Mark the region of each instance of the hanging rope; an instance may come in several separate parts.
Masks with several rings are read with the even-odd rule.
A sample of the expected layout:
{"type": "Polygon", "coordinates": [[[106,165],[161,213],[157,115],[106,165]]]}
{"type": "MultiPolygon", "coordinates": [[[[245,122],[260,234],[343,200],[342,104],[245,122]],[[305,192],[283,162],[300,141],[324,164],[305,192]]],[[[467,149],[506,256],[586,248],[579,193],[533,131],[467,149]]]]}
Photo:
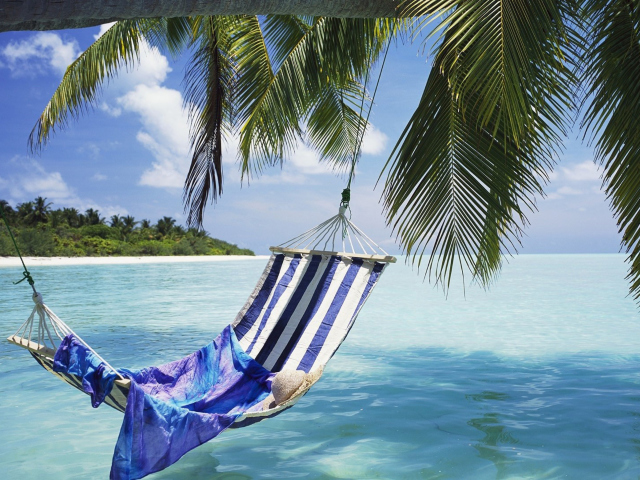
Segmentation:
{"type": "MultiPolygon", "coordinates": [[[[387,57],[392,40],[389,37],[375,86],[368,109],[362,130],[360,134],[360,121],[356,133],[356,141],[353,154],[350,171],[346,188],[342,192],[340,206],[346,211],[349,207],[351,197],[351,193],[350,189],[356,166],[361,151],[361,147],[366,130],[373,105],[387,57]]],[[[366,86],[368,82],[369,74],[371,67],[373,53],[373,49],[371,49],[363,86],[362,99],[360,109],[360,117],[362,117],[366,95],[366,86]]],[[[395,32],[396,19],[393,20],[392,33],[395,32]]]]}
{"type": "Polygon", "coordinates": [[[13,244],[23,266],[23,278],[16,282],[12,282],[15,284],[18,284],[27,279],[27,281],[33,290],[34,294],[37,294],[34,284],[35,283],[32,277],[25,264],[14,236],[12,232],[7,219],[5,215],[4,208],[0,202],[0,213],[8,231],[13,244]]]}

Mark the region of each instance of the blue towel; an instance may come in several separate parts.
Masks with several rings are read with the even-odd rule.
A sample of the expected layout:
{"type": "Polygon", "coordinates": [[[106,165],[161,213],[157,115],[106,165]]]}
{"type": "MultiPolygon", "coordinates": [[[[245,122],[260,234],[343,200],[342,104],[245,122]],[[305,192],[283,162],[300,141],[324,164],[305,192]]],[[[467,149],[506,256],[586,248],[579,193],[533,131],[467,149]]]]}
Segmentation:
{"type": "MultiPolygon", "coordinates": [[[[272,374],[244,352],[240,346],[232,328],[228,326],[215,340],[198,351],[180,360],[158,367],[151,367],[136,371],[122,370],[122,374],[132,380],[123,422],[114,453],[110,479],[115,480],[138,479],[168,467],[192,449],[210,440],[226,429],[242,414],[258,404],[270,393],[272,374]]],[[[81,376],[87,393],[91,393],[93,406],[97,406],[109,393],[113,385],[113,373],[104,369],[104,365],[70,334],[56,352],[55,369],[81,376]]]]}

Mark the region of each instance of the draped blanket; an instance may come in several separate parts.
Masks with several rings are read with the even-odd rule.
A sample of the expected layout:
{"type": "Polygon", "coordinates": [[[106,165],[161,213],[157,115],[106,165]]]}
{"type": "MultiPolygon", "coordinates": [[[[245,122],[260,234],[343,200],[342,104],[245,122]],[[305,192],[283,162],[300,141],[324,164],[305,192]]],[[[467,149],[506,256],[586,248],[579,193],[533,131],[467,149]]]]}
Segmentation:
{"type": "MultiPolygon", "coordinates": [[[[120,370],[121,374],[131,380],[124,419],[114,453],[110,478],[114,480],[138,479],[167,467],[174,463],[190,450],[214,438],[228,427],[242,414],[257,406],[270,393],[272,374],[243,351],[232,328],[228,326],[215,340],[196,352],[180,360],[157,367],[151,367],[140,370],[120,370]]],[[[74,335],[70,333],[59,346],[54,359],[54,370],[79,376],[83,381],[83,389],[91,395],[92,405],[97,408],[112,389],[115,376],[95,355],[80,343],[74,335]]]]}

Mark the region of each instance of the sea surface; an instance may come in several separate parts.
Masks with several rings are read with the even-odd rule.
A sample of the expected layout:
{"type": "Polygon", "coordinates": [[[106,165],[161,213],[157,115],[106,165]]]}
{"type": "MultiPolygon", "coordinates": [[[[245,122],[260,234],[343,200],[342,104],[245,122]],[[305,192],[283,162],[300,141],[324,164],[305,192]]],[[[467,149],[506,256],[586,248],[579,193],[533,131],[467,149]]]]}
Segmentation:
{"type": "MultiPolygon", "coordinates": [[[[343,346],[329,364],[322,379],[294,408],[275,418],[244,429],[231,430],[186,455],[178,463],[149,479],[261,479],[638,479],[640,475],[640,310],[628,295],[627,266],[622,255],[524,255],[508,260],[497,282],[487,291],[458,281],[447,296],[423,280],[423,275],[400,262],[387,269],[343,346]]],[[[243,305],[265,265],[264,258],[216,263],[33,267],[31,271],[46,303],[114,366],[136,368],[164,363],[191,353],[214,338],[243,305]]],[[[88,398],[41,369],[23,349],[0,341],[0,479],[107,479],[122,415],[106,406],[92,409],[88,398]]],[[[0,337],[9,337],[28,316],[33,305],[25,282],[15,286],[10,283],[22,277],[20,268],[0,268],[0,337]]]]}

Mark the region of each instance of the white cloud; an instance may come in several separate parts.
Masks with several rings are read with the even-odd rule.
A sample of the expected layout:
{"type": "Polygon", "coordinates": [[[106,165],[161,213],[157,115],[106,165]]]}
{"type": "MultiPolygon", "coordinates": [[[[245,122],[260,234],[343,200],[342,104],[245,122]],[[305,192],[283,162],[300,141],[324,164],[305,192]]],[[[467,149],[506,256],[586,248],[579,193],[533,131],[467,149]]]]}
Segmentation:
{"type": "Polygon", "coordinates": [[[45,73],[52,70],[61,75],[65,72],[67,66],[76,59],[80,52],[77,41],[73,39],[65,42],[58,34],[47,32],[40,32],[19,42],[11,42],[0,50],[4,66],[10,69],[13,76],[33,76],[45,73]]]}
{"type": "Polygon", "coordinates": [[[361,149],[362,153],[373,155],[377,155],[383,152],[386,147],[388,139],[388,136],[374,126],[370,124],[368,126],[363,139],[361,149]]]}
{"type": "Polygon", "coordinates": [[[564,187],[560,187],[557,191],[557,194],[562,195],[579,195],[583,193],[582,191],[568,186],[562,186],[564,187]]]}
{"type": "Polygon", "coordinates": [[[110,116],[114,117],[118,117],[120,116],[122,112],[121,108],[111,106],[106,103],[107,102],[102,102],[99,107],[100,110],[105,112],[106,113],[110,116]]]}
{"type": "Polygon", "coordinates": [[[104,181],[108,179],[109,178],[105,175],[98,172],[91,177],[91,180],[96,181],[104,181]]]}
{"type": "Polygon", "coordinates": [[[100,154],[100,147],[94,143],[89,142],[81,146],[76,149],[78,153],[82,154],[84,156],[88,156],[95,159],[99,158],[100,154]]]}
{"type": "Polygon", "coordinates": [[[315,151],[307,146],[299,142],[295,151],[285,162],[285,166],[289,163],[300,173],[304,175],[311,175],[333,173],[333,171],[328,163],[319,161],[319,157],[315,151]]]}
{"type": "Polygon", "coordinates": [[[166,57],[159,52],[158,48],[150,46],[146,41],[142,41],[140,47],[139,61],[134,65],[129,68],[120,70],[117,77],[109,84],[109,91],[117,95],[129,92],[140,85],[153,86],[157,86],[164,82],[167,76],[172,70],[166,57]]]}
{"type": "Polygon", "coordinates": [[[15,204],[32,200],[39,195],[54,203],[54,208],[69,207],[77,208],[82,211],[91,208],[99,210],[101,214],[109,216],[115,214],[125,215],[128,213],[126,209],[117,205],[101,206],[89,199],[82,199],[76,193],[64,180],[59,172],[49,172],[36,160],[16,156],[11,161],[15,166],[17,171],[22,170],[22,172],[13,174],[6,180],[0,179],[0,189],[8,191],[10,202],[15,204]]]}
{"type": "Polygon", "coordinates": [[[577,164],[562,168],[564,178],[570,181],[578,182],[585,181],[594,181],[599,180],[600,174],[598,171],[598,167],[591,161],[585,161],[577,164]]]}
{"type": "Polygon", "coordinates": [[[95,35],[94,34],[94,39],[96,40],[106,33],[107,30],[117,22],[110,22],[112,23],[101,24],[99,28],[99,32],[95,35]]]}
{"type": "Polygon", "coordinates": [[[156,85],[151,86],[140,84],[131,91],[118,99],[118,103],[124,110],[138,114],[143,127],[136,137],[139,142],[152,153],[155,159],[151,168],[144,172],[140,180],[140,184],[150,186],[165,188],[180,188],[188,169],[189,161],[189,144],[187,115],[182,108],[182,97],[179,91],[156,85]]]}

